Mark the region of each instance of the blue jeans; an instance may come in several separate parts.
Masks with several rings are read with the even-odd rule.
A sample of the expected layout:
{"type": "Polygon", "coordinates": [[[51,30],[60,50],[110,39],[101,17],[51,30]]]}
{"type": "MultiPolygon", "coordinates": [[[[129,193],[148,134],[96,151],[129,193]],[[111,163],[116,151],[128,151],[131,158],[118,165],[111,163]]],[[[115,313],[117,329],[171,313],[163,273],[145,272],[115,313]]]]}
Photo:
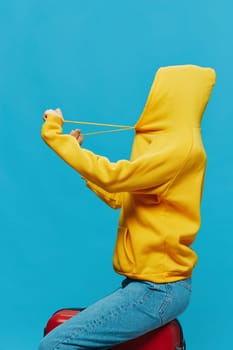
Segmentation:
{"type": "Polygon", "coordinates": [[[113,293],[97,302],[56,328],[47,335],[40,343],[39,350],[67,350],[90,349],[108,349],[117,344],[139,336],[164,324],[179,316],[186,308],[189,302],[191,294],[191,279],[187,279],[176,282],[160,284],[151,282],[134,280],[127,278],[122,282],[122,286],[113,293]]]}

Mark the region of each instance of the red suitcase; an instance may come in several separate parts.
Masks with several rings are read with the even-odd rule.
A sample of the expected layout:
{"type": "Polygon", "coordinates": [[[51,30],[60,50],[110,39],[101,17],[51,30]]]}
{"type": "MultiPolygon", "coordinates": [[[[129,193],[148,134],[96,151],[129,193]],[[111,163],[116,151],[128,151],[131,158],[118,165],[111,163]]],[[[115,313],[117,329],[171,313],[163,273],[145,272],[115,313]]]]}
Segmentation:
{"type": "MultiPolygon", "coordinates": [[[[175,319],[167,324],[142,336],[113,347],[112,350],[185,350],[186,348],[185,341],[183,335],[182,328],[178,320],[175,319]]],[[[84,309],[61,309],[54,313],[48,321],[46,326],[44,330],[44,336],[50,332],[54,328],[61,324],[67,320],[83,310],[84,309]]]]}

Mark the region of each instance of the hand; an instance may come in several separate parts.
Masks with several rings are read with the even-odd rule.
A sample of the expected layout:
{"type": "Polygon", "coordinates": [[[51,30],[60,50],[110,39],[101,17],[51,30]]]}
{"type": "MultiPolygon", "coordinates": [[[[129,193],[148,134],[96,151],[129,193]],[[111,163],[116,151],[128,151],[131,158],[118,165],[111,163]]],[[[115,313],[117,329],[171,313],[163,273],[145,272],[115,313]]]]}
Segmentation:
{"type": "Polygon", "coordinates": [[[63,115],[61,110],[58,108],[54,110],[50,109],[46,110],[43,115],[43,120],[45,121],[47,119],[47,115],[49,114],[58,116],[59,117],[64,121],[63,115]]]}
{"type": "Polygon", "coordinates": [[[72,130],[70,133],[71,137],[72,136],[76,139],[80,146],[82,145],[83,141],[83,136],[81,134],[79,129],[75,129],[77,130],[72,130]]]}

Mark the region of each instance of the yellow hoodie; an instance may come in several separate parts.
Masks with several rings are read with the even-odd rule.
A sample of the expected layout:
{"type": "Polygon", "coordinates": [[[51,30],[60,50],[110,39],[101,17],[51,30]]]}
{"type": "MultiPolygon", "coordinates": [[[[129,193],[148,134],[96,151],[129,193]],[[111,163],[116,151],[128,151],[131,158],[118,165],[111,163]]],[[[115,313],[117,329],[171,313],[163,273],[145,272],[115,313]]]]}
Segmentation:
{"type": "Polygon", "coordinates": [[[135,126],[135,137],[130,161],[123,159],[113,164],[105,157],[97,155],[86,149],[81,148],[73,136],[62,134],[62,119],[52,114],[47,115],[47,119],[42,128],[42,136],[44,140],[61,158],[82,175],[87,181],[87,185],[101,198],[113,208],[121,208],[118,232],[113,259],[113,263],[115,271],[131,278],[151,281],[159,283],[170,282],[190,277],[197,260],[195,252],[190,248],[200,227],[200,206],[206,162],[206,154],[202,143],[200,131],[200,123],[215,81],[215,73],[213,69],[200,67],[192,65],[161,67],[156,75],[143,112],[135,126]]]}

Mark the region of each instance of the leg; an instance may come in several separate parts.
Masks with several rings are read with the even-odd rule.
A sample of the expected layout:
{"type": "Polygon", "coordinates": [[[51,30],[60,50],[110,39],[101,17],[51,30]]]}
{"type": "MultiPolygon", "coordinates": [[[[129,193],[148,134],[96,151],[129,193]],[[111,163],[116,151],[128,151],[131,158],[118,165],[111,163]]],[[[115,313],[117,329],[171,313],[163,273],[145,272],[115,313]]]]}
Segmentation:
{"type": "Polygon", "coordinates": [[[55,329],[44,338],[40,345],[39,350],[68,350],[91,349],[108,349],[115,345],[125,341],[139,336],[166,323],[175,318],[184,311],[189,302],[191,291],[190,280],[186,280],[172,283],[160,284],[144,281],[139,281],[127,279],[122,282],[122,287],[112,294],[102,299],[55,329]]]}

